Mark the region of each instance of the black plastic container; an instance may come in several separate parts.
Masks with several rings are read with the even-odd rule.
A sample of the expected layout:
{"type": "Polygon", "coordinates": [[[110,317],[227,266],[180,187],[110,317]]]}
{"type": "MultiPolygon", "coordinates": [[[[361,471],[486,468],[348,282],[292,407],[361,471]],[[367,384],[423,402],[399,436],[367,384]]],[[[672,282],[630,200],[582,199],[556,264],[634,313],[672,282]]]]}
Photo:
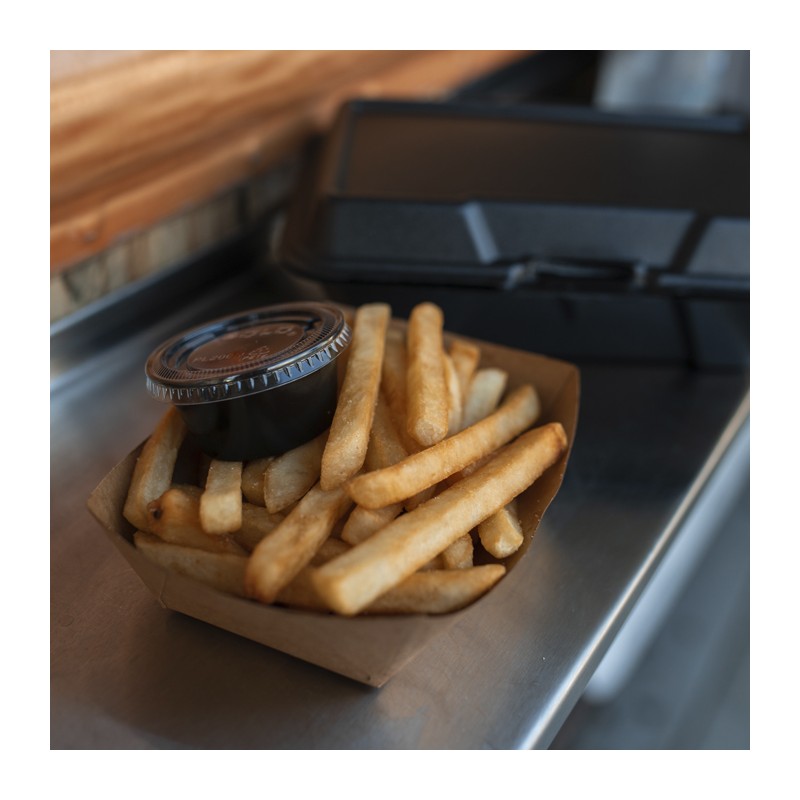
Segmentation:
{"type": "Polygon", "coordinates": [[[312,149],[289,211],[276,256],[291,271],[322,284],[332,299],[355,304],[376,300],[391,301],[395,312],[403,316],[422,298],[442,304],[451,330],[564,357],[688,361],[702,365],[742,366],[749,358],[749,130],[740,119],[635,117],[580,108],[525,107],[503,108],[446,103],[432,104],[361,101],[346,105],[329,135],[312,149]]]}
{"type": "Polygon", "coordinates": [[[190,436],[207,455],[224,460],[244,461],[282,453],[318,436],[331,425],[337,397],[337,369],[334,361],[350,342],[350,331],[339,308],[323,303],[291,303],[256,309],[209,322],[171,338],[152,353],[146,364],[147,386],[153,397],[177,406],[186,421],[190,436]]]}

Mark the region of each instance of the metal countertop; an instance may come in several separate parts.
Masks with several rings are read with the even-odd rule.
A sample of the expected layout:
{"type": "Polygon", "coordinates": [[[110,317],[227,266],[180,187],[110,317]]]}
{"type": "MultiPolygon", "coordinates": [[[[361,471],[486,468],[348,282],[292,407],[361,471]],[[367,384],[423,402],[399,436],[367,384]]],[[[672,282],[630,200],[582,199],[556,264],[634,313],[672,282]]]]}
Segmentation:
{"type": "Polygon", "coordinates": [[[480,608],[435,640],[381,690],[367,687],[206,624],[161,608],[86,510],[86,498],[105,474],[150,432],[164,409],[144,393],[143,362],[153,346],[190,323],[268,300],[244,279],[182,311],[144,326],[84,358],[74,353],[56,371],[51,396],[51,748],[345,749],[547,748],[727,449],[747,421],[749,402],[747,374],[696,373],[679,367],[581,366],[581,409],[575,446],[563,487],[544,518],[526,558],[526,579],[497,599],[487,595],[480,608]]]}

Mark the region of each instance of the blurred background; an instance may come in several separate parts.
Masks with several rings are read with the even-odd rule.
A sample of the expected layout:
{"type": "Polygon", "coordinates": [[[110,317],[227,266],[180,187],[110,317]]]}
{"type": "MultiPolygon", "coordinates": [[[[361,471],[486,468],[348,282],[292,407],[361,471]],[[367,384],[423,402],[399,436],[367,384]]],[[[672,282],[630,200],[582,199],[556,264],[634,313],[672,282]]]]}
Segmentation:
{"type": "Polygon", "coordinates": [[[259,224],[287,200],[306,141],[329,128],[341,103],[355,97],[408,100],[465,100],[495,105],[558,104],[627,112],[659,112],[701,116],[749,113],[749,51],[354,51],[52,51],[51,64],[51,321],[55,322],[125,286],[173,266],[259,224]]]}
{"type": "MultiPolygon", "coordinates": [[[[354,98],[477,104],[487,108],[551,107],[637,115],[662,115],[690,120],[725,120],[749,128],[749,51],[52,51],[51,56],[51,381],[56,388],[90,352],[104,347],[111,316],[130,327],[145,326],[176,301],[186,304],[250,269],[255,254],[263,274],[281,296],[306,296],[320,288],[269,265],[310,142],[329,129],[343,103],[354,98]]],[[[749,433],[735,455],[721,464],[707,502],[695,508],[681,540],[674,545],[550,746],[559,749],[749,749],[749,433]]],[[[743,239],[737,232],[736,247],[745,262],[734,277],[749,279],[749,227],[743,239]]],[[[737,355],[734,369],[746,371],[748,355],[737,355]]],[[[750,327],[738,331],[746,343],[750,327]]],[[[119,322],[112,336],[123,337],[119,322]]]]}
{"type": "Polygon", "coordinates": [[[173,266],[259,225],[287,198],[303,147],[311,136],[327,129],[343,101],[353,97],[438,99],[447,96],[460,86],[517,61],[524,53],[500,51],[178,51],[59,51],[51,53],[51,321],[56,321],[126,285],[173,266]]]}

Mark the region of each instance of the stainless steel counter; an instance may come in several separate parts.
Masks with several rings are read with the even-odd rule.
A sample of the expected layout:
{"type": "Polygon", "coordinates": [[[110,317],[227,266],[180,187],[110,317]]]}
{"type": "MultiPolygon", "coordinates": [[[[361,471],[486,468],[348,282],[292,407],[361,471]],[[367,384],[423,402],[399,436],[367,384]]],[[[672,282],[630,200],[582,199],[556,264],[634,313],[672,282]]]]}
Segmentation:
{"type": "Polygon", "coordinates": [[[581,416],[574,450],[563,488],[546,515],[526,558],[525,578],[495,600],[490,594],[475,611],[437,640],[382,689],[372,689],[205,624],[162,609],[85,510],[86,497],[111,467],[149,433],[163,409],[145,394],[142,367],[149,350],[168,335],[210,315],[275,300],[244,278],[169,317],[139,325],[134,334],[72,352],[67,359],[53,352],[54,379],[51,397],[51,747],[56,748],[459,749],[548,747],[735,436],[747,420],[749,397],[747,375],[696,373],[677,367],[583,366],[581,416]]]}

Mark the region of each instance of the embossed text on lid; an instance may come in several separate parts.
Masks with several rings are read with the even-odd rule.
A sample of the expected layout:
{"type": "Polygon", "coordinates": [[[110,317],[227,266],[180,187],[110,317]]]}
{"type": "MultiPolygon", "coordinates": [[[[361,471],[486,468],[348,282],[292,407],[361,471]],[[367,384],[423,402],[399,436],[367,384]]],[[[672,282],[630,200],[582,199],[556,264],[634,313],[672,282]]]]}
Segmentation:
{"type": "Polygon", "coordinates": [[[314,372],[332,361],[349,343],[350,331],[340,310],[333,305],[309,302],[284,304],[255,309],[204,324],[170,339],[152,353],[146,364],[147,388],[156,399],[180,405],[212,402],[239,397],[274,388],[314,372]]]}

